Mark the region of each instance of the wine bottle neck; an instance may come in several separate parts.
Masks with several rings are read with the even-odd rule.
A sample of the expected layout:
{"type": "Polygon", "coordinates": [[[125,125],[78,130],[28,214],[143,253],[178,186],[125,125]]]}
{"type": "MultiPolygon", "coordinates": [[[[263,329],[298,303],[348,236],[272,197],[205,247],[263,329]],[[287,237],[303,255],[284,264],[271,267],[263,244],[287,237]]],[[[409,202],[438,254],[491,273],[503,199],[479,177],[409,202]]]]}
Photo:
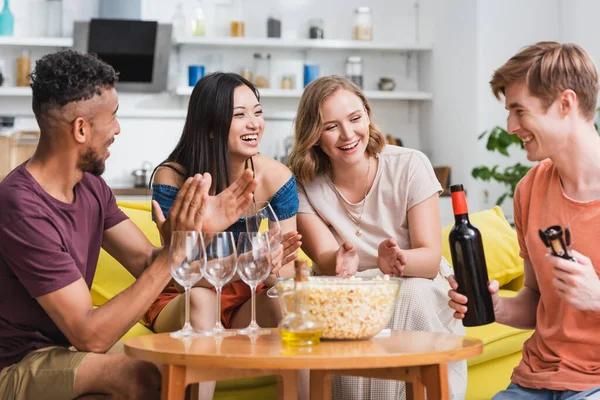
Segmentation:
{"type": "Polygon", "coordinates": [[[455,216],[455,224],[459,225],[460,224],[467,224],[469,223],[469,219],[468,214],[458,214],[456,215],[455,216]]]}
{"type": "Polygon", "coordinates": [[[465,193],[464,191],[458,191],[456,192],[452,192],[451,197],[452,195],[452,202],[454,214],[456,216],[468,214],[468,210],[465,193]]]}

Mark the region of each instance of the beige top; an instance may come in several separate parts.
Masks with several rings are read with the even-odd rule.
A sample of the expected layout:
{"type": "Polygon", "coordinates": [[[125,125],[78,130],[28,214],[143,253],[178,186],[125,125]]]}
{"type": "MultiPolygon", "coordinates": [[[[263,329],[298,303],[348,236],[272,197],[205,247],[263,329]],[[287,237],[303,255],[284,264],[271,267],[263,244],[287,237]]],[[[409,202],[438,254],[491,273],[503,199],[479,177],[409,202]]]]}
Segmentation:
{"type": "MultiPolygon", "coordinates": [[[[412,249],[408,226],[407,211],[432,196],[442,192],[442,188],[435,175],[431,164],[427,157],[419,151],[402,147],[387,145],[380,154],[378,168],[374,182],[366,197],[361,224],[362,236],[356,236],[357,226],[348,216],[341,200],[349,212],[358,220],[361,209],[361,202],[355,204],[348,202],[340,192],[340,199],[335,193],[336,189],[327,175],[318,175],[312,183],[304,185],[298,183],[299,213],[317,214],[328,226],[339,244],[349,241],[356,246],[360,262],[358,272],[377,267],[377,250],[380,243],[387,238],[395,238],[402,249],[412,249]]],[[[317,274],[321,273],[317,265],[313,265],[313,269],[317,274]]]]}

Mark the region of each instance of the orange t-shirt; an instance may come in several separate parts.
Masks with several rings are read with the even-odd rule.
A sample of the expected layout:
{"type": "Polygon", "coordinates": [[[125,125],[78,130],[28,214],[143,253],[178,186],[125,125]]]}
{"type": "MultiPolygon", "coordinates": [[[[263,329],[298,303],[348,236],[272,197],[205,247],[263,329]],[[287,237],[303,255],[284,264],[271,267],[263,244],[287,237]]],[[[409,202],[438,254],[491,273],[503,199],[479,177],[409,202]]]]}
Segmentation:
{"type": "Polygon", "coordinates": [[[571,233],[571,247],[591,259],[597,273],[600,273],[600,200],[588,202],[579,202],[565,196],[558,173],[551,160],[544,160],[532,169],[519,184],[515,193],[515,221],[520,247],[520,254],[523,259],[530,260],[536,275],[541,295],[536,316],[536,328],[530,339],[524,343],[521,363],[513,370],[512,381],[524,387],[540,389],[584,391],[600,385],[600,312],[578,310],[558,297],[552,282],[554,277],[551,266],[544,258],[547,251],[538,234],[539,229],[544,230],[552,225],[569,226],[571,233]]]}

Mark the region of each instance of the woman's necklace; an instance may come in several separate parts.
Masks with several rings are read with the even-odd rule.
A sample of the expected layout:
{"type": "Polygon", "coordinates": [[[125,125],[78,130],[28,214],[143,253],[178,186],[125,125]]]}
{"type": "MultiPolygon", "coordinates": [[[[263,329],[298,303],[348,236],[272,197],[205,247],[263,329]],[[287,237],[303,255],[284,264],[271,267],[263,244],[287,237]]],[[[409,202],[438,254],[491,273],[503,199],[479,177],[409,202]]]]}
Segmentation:
{"type": "Polygon", "coordinates": [[[355,233],[356,236],[361,236],[362,234],[361,227],[360,227],[367,197],[371,164],[371,158],[369,158],[367,173],[365,184],[364,198],[361,202],[361,208],[358,220],[350,213],[345,204],[344,200],[342,196],[333,182],[333,180],[331,180],[334,190],[334,192],[349,218],[353,221],[357,229],[355,233]]]}

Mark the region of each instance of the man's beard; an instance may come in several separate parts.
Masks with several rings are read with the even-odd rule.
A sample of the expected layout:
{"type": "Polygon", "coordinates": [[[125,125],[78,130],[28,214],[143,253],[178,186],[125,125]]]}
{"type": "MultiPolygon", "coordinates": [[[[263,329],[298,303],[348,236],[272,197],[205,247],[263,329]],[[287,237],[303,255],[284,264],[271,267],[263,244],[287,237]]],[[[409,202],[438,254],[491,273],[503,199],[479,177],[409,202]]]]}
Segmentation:
{"type": "Polygon", "coordinates": [[[96,176],[101,176],[105,169],[105,161],[89,146],[86,151],[79,161],[78,166],[81,171],[90,173],[96,176]]]}

